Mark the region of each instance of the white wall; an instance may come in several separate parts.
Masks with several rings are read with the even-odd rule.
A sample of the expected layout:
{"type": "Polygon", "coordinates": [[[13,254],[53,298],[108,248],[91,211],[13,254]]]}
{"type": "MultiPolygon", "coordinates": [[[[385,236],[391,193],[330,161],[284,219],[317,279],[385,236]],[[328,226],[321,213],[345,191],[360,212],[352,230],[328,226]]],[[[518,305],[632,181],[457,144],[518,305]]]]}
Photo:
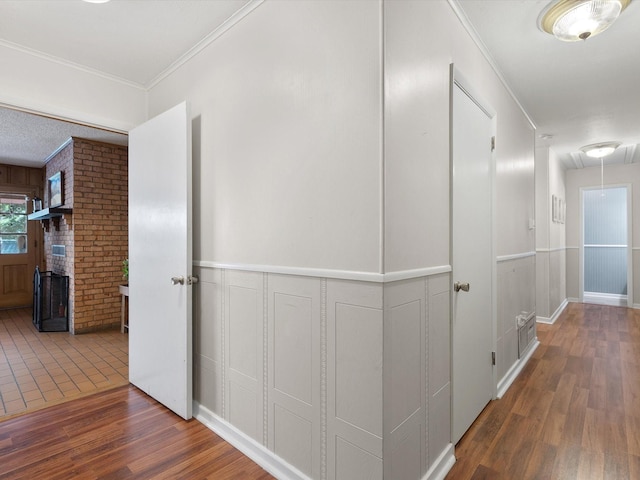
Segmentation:
{"type": "Polygon", "coordinates": [[[194,258],[199,261],[238,264],[304,267],[381,273],[381,126],[382,122],[380,4],[367,1],[339,2],[310,1],[300,2],[267,1],[191,61],[150,91],[149,103],[152,116],[185,99],[191,103],[194,120],[194,213],[195,233],[194,258]]]}
{"type": "Polygon", "coordinates": [[[191,102],[194,132],[194,253],[203,279],[196,317],[196,398],[206,416],[223,420],[280,457],[285,463],[313,478],[415,478],[444,472],[451,460],[450,415],[449,84],[453,61],[497,113],[497,255],[512,256],[498,299],[510,298],[499,311],[501,331],[496,333],[500,376],[518,360],[513,318],[520,311],[533,308],[533,231],[528,229],[533,213],[533,129],[445,1],[416,2],[326,1],[289,2],[269,0],[148,93],[151,116],[185,99],[191,102]],[[300,276],[278,276],[271,270],[298,266],[300,276]],[[366,282],[358,274],[372,274],[383,284],[366,282]],[[297,377],[303,390],[292,392],[290,382],[297,377]],[[233,352],[245,352],[243,362],[234,361],[233,352]],[[278,434],[283,429],[297,432],[288,439],[278,434]],[[415,277],[391,282],[408,271],[415,277]],[[350,389],[371,392],[366,399],[350,389]],[[287,344],[289,334],[298,340],[287,344]]]}
{"type": "Polygon", "coordinates": [[[559,159],[555,152],[546,147],[538,147],[536,151],[536,301],[536,310],[538,321],[545,323],[553,323],[566,303],[566,234],[565,223],[554,222],[552,215],[552,197],[555,196],[566,202],[565,179],[565,172],[559,159]]]}
{"type": "MultiPolygon", "coordinates": [[[[601,185],[600,166],[566,171],[567,218],[566,225],[567,251],[567,296],[571,299],[579,299],[580,295],[579,286],[579,248],[581,240],[581,222],[580,187],[597,187],[601,185]]],[[[605,165],[604,172],[604,185],[609,186],[630,184],[632,199],[632,222],[630,226],[632,233],[633,274],[633,297],[636,305],[640,299],[640,169],[640,165],[636,164],[605,165]]]]}
{"type": "Polygon", "coordinates": [[[197,290],[195,329],[195,396],[204,415],[219,418],[250,447],[278,454],[289,474],[322,478],[410,478],[443,476],[453,459],[450,441],[450,322],[449,101],[450,63],[454,63],[497,114],[496,189],[496,239],[499,268],[496,344],[499,376],[505,375],[516,361],[512,316],[532,304],[534,232],[527,227],[533,215],[533,129],[446,1],[267,1],[146,93],[131,84],[1,46],[2,69],[12,74],[0,77],[0,102],[124,131],[186,99],[192,106],[194,142],[194,256],[202,282],[197,290]],[[302,273],[296,276],[268,273],[269,266],[302,273]],[[413,272],[406,281],[381,275],[413,272]]]}
{"type": "Polygon", "coordinates": [[[15,107],[93,125],[126,132],[146,119],[146,91],[140,86],[72,66],[41,56],[28,53],[0,43],[0,62],[3,72],[0,76],[0,104],[15,107]]]}

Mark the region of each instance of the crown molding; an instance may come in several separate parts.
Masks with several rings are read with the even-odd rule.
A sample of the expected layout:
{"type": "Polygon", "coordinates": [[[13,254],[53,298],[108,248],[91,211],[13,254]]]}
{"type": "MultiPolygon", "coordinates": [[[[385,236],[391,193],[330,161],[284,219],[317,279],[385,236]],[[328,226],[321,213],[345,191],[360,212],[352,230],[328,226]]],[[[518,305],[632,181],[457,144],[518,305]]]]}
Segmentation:
{"type": "Polygon", "coordinates": [[[506,90],[523,114],[533,128],[537,130],[537,126],[518,99],[510,87],[501,71],[481,38],[457,0],[447,0],[447,2],[482,54],[506,90]]]}
{"type": "Polygon", "coordinates": [[[105,72],[52,55],[8,41],[0,39],[0,46],[1,46],[47,61],[51,62],[96,76],[134,88],[143,91],[147,91],[144,85],[105,72]]]}
{"type": "Polygon", "coordinates": [[[230,29],[237,24],[254,10],[262,4],[265,0],[251,0],[226,20],[226,21],[200,41],[153,79],[145,85],[146,91],[150,90],[181,67],[183,65],[196,56],[209,45],[219,38],[230,29]]]}

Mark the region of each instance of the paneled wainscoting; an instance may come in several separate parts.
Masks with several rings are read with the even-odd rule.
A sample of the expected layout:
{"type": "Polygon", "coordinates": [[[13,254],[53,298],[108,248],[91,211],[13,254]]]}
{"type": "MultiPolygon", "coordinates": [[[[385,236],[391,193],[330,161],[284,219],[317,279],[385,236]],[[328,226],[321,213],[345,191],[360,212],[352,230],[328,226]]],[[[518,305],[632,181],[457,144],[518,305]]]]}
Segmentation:
{"type": "Polygon", "coordinates": [[[200,277],[195,300],[194,340],[194,395],[196,416],[279,478],[348,479],[417,478],[441,478],[453,461],[453,448],[450,442],[450,384],[449,273],[443,273],[386,283],[199,267],[195,273],[200,277]]]}

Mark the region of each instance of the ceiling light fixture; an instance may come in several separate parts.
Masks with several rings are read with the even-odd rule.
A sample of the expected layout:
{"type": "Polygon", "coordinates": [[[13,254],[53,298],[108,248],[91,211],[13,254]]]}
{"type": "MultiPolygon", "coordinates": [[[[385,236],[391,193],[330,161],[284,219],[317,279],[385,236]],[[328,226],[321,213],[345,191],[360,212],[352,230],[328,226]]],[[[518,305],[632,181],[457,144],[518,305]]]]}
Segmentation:
{"type": "Polygon", "coordinates": [[[83,0],[84,2],[89,3],[100,4],[109,2],[111,0],[83,0]]]}
{"type": "Polygon", "coordinates": [[[621,144],[620,142],[603,142],[605,143],[600,143],[588,145],[580,148],[580,150],[588,156],[592,158],[601,158],[609,155],[613,153],[621,144]]]}
{"type": "Polygon", "coordinates": [[[553,35],[560,40],[569,42],[583,40],[602,32],[612,25],[623,10],[627,7],[631,0],[556,0],[547,6],[538,17],[538,25],[541,30],[553,35]]]}

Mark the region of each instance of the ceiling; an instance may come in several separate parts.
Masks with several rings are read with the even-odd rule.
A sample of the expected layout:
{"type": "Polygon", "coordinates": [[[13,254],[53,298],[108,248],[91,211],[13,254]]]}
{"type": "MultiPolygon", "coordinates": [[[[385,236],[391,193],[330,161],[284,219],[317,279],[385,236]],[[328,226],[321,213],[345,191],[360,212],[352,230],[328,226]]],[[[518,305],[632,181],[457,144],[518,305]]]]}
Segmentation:
{"type": "MultiPolygon", "coordinates": [[[[221,26],[238,11],[257,0],[116,0],[103,4],[86,3],[80,0],[0,0],[0,45],[47,57],[145,88],[150,86],[170,70],[174,64],[221,26]]],[[[41,167],[51,155],[72,136],[123,145],[127,145],[127,136],[120,133],[96,129],[0,107],[0,163],[41,167]]]]}
{"type": "Polygon", "coordinates": [[[608,30],[583,42],[562,42],[538,29],[537,18],[550,0],[453,0],[468,20],[485,50],[519,102],[537,127],[537,145],[549,145],[561,158],[566,168],[577,168],[600,165],[599,159],[590,159],[580,152],[580,146],[607,141],[619,141],[625,146],[604,161],[608,163],[640,162],[640,113],[640,27],[640,1],[634,0],[608,30]]]}
{"type": "MultiPolygon", "coordinates": [[[[536,21],[548,0],[448,0],[464,21],[537,128],[537,144],[550,146],[560,157],[567,169],[599,165],[599,161],[589,159],[578,151],[582,145],[612,140],[623,142],[623,147],[606,159],[607,163],[640,163],[640,79],[640,28],[636,28],[640,17],[640,1],[634,0],[609,30],[584,42],[572,43],[561,42],[538,30],[536,21]]],[[[47,56],[146,88],[152,86],[190,51],[220,27],[238,11],[263,0],[114,0],[105,4],[91,4],[76,0],[1,0],[0,5],[0,45],[47,56]]],[[[100,130],[0,108],[0,162],[41,167],[48,157],[71,136],[75,136],[126,145],[127,135],[100,130]]]]}

